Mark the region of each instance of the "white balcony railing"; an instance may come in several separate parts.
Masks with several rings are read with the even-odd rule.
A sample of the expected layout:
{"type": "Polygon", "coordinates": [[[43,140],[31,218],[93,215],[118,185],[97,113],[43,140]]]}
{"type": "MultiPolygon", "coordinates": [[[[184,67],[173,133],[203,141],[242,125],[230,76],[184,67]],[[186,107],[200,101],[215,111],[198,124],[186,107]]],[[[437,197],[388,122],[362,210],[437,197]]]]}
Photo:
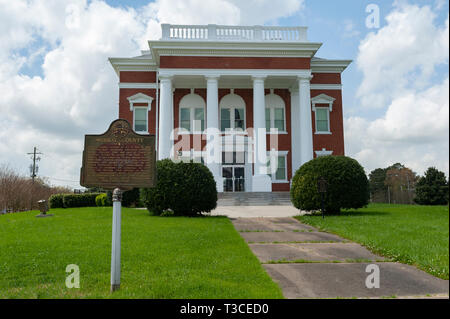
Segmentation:
{"type": "Polygon", "coordinates": [[[278,27],[256,26],[228,26],[211,24],[207,25],[180,25],[162,24],[162,36],[161,40],[184,40],[207,41],[267,41],[278,42],[307,42],[307,27],[278,27]]]}

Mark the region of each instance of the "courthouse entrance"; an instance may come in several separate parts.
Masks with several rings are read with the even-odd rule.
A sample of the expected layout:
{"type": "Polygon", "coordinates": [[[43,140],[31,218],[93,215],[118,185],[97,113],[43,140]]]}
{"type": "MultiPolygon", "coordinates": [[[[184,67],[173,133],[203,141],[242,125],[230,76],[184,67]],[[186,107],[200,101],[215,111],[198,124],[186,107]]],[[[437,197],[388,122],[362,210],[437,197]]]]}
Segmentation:
{"type": "Polygon", "coordinates": [[[226,192],[245,192],[245,152],[222,152],[222,174],[224,186],[223,191],[226,192]]]}
{"type": "Polygon", "coordinates": [[[245,167],[242,165],[222,165],[222,171],[224,183],[224,192],[245,192],[245,167]]]}

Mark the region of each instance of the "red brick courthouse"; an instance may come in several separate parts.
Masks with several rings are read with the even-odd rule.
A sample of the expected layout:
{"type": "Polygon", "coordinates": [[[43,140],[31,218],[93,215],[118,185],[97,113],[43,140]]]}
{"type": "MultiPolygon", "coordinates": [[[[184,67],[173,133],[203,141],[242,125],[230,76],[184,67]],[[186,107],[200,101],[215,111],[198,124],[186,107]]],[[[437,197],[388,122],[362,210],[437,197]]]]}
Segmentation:
{"type": "Polygon", "coordinates": [[[224,26],[214,25],[193,25],[187,26],[162,24],[162,39],[149,42],[149,50],[136,57],[128,58],[109,58],[119,78],[119,117],[127,119],[139,134],[156,134],[158,159],[169,158],[204,162],[214,174],[219,192],[264,192],[289,190],[293,173],[304,163],[316,156],[344,155],[343,115],[341,74],[352,61],[346,60],[331,60],[314,57],[322,44],[307,41],[307,27],[224,26]]]}

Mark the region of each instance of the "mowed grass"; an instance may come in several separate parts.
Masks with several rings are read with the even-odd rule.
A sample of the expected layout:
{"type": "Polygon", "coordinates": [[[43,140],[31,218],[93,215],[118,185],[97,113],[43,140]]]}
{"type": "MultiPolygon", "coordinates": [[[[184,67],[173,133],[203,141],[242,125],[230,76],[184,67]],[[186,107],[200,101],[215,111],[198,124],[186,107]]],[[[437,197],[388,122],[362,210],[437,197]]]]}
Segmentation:
{"type": "Polygon", "coordinates": [[[297,217],[300,221],[317,227],[325,231],[333,233],[362,244],[374,252],[390,258],[395,261],[413,265],[435,276],[445,279],[449,279],[449,210],[448,206],[389,205],[385,204],[370,204],[367,208],[343,211],[340,216],[325,216],[324,220],[318,215],[297,217]]]}
{"type": "Polygon", "coordinates": [[[122,264],[121,289],[110,295],[110,275],[112,208],[79,208],[75,209],[54,209],[49,212],[56,216],[45,218],[35,218],[36,211],[23,213],[0,215],[0,298],[275,298],[282,298],[281,290],[271,279],[227,218],[223,217],[204,217],[194,218],[149,216],[148,211],[124,208],[122,212],[122,264]],[[77,264],[80,269],[80,289],[68,289],[65,285],[68,264],[77,264]]]}

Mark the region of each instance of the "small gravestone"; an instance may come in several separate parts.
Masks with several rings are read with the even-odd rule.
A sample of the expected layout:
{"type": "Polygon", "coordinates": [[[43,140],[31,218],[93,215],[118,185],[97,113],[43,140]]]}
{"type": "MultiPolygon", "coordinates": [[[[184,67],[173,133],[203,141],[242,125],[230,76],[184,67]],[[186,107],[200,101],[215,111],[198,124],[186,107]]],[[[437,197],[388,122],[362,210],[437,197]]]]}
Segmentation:
{"type": "Polygon", "coordinates": [[[40,214],[35,216],[38,217],[50,217],[54,215],[52,214],[47,214],[48,210],[49,212],[48,202],[45,200],[39,200],[38,203],[39,208],[40,212],[40,214]]]}

